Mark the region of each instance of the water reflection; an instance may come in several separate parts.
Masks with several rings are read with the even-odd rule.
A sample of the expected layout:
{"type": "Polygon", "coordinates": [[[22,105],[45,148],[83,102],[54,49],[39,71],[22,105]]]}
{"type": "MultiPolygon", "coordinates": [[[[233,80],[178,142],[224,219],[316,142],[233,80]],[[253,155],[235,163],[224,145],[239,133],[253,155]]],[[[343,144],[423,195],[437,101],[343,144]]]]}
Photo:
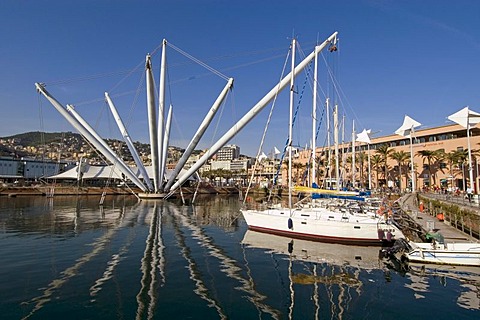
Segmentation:
{"type": "MultiPolygon", "coordinates": [[[[255,307],[260,312],[266,313],[270,315],[275,319],[279,318],[280,312],[274,308],[262,302],[266,297],[255,290],[254,283],[246,279],[242,275],[242,269],[240,264],[234,259],[225,254],[225,253],[215,242],[212,238],[207,235],[201,227],[192,222],[192,219],[186,214],[181,212],[178,208],[171,206],[170,209],[176,219],[180,222],[182,226],[187,228],[192,232],[191,236],[198,241],[199,245],[206,249],[206,253],[210,256],[217,259],[220,263],[220,272],[224,273],[226,276],[237,281],[240,286],[235,286],[235,289],[248,294],[248,299],[255,307]]],[[[231,221],[226,225],[230,225],[237,220],[236,217],[231,215],[230,220],[226,219],[222,219],[221,221],[231,221]]],[[[222,210],[217,211],[212,210],[211,214],[221,213],[222,210]]],[[[218,314],[223,318],[223,312],[218,314]]]]}
{"type": "MultiPolygon", "coordinates": [[[[330,314],[338,319],[342,319],[350,304],[362,294],[363,281],[360,277],[360,272],[370,272],[383,269],[383,265],[379,258],[379,247],[362,247],[341,245],[326,243],[314,242],[268,234],[247,230],[242,241],[243,245],[250,249],[264,249],[268,253],[288,260],[288,287],[290,300],[289,313],[289,319],[293,318],[294,307],[296,302],[295,291],[300,286],[312,286],[311,299],[314,303],[315,319],[320,319],[320,309],[319,296],[327,296],[330,308],[330,314]],[[355,299],[352,290],[357,294],[355,299]]],[[[275,269],[279,264],[275,262],[275,269]]],[[[301,304],[306,301],[300,300],[301,304]]]]}
{"type": "Polygon", "coordinates": [[[479,309],[479,270],[408,265],[402,269],[392,269],[379,260],[379,248],[349,246],[306,241],[249,231],[238,210],[240,205],[235,197],[199,197],[194,205],[183,205],[174,201],[138,201],[135,197],[107,197],[103,207],[98,206],[98,197],[63,198],[19,197],[0,200],[0,232],[2,264],[0,279],[3,297],[0,312],[4,318],[42,319],[61,318],[68,312],[79,318],[140,319],[175,318],[239,319],[264,318],[278,319],[325,318],[336,319],[379,318],[380,309],[384,318],[415,318],[419,309],[426,314],[438,311],[447,315],[451,312],[469,318],[479,309]],[[440,298],[444,302],[436,306],[424,302],[440,298]],[[409,307],[398,308],[399,302],[409,307]]]}
{"type": "MultiPolygon", "coordinates": [[[[72,278],[78,275],[79,269],[89,262],[104,250],[107,245],[108,245],[125,218],[125,210],[118,210],[119,215],[111,220],[113,224],[113,228],[107,230],[107,232],[102,236],[96,239],[90,244],[92,250],[78,258],[73,265],[60,272],[60,277],[52,280],[43,291],[41,295],[35,297],[28,301],[22,303],[22,305],[33,305],[33,309],[24,317],[21,319],[28,319],[44,306],[47,303],[51,301],[53,295],[72,278]]],[[[131,220],[134,218],[135,206],[133,206],[127,218],[131,220]]],[[[72,224],[66,223],[67,226],[72,224]]],[[[51,222],[57,222],[55,220],[51,222]]],[[[77,209],[75,211],[77,214],[77,209]]]]}
{"type": "Polygon", "coordinates": [[[152,211],[151,216],[149,234],[146,243],[144,254],[141,263],[142,278],[141,281],[141,289],[137,296],[138,307],[136,314],[136,319],[142,319],[146,313],[147,319],[152,319],[154,315],[159,287],[165,283],[165,269],[164,247],[162,236],[162,223],[161,221],[165,206],[163,202],[146,202],[142,202],[143,208],[152,211]],[[153,208],[150,207],[153,203],[153,208]]]}
{"type": "Polygon", "coordinates": [[[429,288],[434,284],[437,290],[438,283],[443,290],[449,290],[450,282],[460,282],[460,287],[464,289],[459,291],[456,300],[458,306],[470,310],[480,310],[480,270],[476,267],[459,266],[437,265],[430,265],[411,263],[408,266],[409,272],[405,275],[411,282],[404,285],[413,290],[415,298],[424,298],[433,291],[429,288]]]}

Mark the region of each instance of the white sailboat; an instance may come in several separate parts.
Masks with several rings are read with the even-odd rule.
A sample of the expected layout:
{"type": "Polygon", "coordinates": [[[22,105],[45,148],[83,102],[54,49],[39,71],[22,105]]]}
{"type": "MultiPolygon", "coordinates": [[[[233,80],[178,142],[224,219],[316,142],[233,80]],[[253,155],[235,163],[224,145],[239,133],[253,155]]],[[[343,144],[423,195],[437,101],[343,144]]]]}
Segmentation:
{"type": "MultiPolygon", "coordinates": [[[[289,148],[288,172],[289,194],[288,206],[278,205],[273,205],[261,210],[255,209],[245,209],[241,211],[249,229],[262,232],[310,240],[340,243],[348,243],[360,245],[373,245],[392,244],[396,239],[404,237],[402,233],[393,223],[393,219],[372,215],[358,214],[353,211],[345,210],[333,210],[328,208],[316,206],[312,201],[312,205],[292,206],[292,160],[291,148],[289,148]]],[[[292,64],[291,81],[289,134],[288,145],[292,146],[292,121],[294,77],[295,53],[295,38],[292,42],[292,64]]],[[[335,46],[336,37],[327,42],[335,46]]],[[[323,47],[315,50],[316,54],[325,46],[325,41],[323,47]]]]}

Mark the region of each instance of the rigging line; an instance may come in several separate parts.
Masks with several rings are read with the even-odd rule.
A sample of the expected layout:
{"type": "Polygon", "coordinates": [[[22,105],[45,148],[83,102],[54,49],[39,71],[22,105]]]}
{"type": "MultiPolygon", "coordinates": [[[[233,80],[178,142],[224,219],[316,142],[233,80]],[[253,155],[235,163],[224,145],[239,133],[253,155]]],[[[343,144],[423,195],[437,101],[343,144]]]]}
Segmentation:
{"type": "Polygon", "coordinates": [[[145,78],[143,74],[142,74],[138,83],[138,86],[136,90],[135,91],[135,95],[131,105],[130,108],[125,125],[126,128],[128,129],[131,122],[133,118],[133,112],[137,105],[138,100],[140,95],[141,90],[142,92],[141,88],[144,88],[143,85],[145,78]]]}
{"type": "Polygon", "coordinates": [[[220,72],[204,63],[198,59],[194,57],[182,50],[172,44],[168,42],[167,41],[167,45],[181,54],[188,58],[197,63],[205,68],[223,79],[228,81],[229,77],[228,77],[224,75],[220,72]]]}
{"type": "Polygon", "coordinates": [[[328,63],[325,59],[326,58],[322,55],[324,62],[328,72],[329,79],[333,80],[332,81],[332,84],[335,90],[342,105],[347,105],[352,113],[354,117],[354,119],[358,121],[360,126],[362,126],[362,124],[355,112],[355,111],[351,105],[347,96],[340,85],[328,63]],[[346,100],[346,104],[343,103],[342,97],[346,100]]]}
{"type": "Polygon", "coordinates": [[[215,127],[210,144],[211,147],[214,143],[215,137],[217,133],[223,114],[225,108],[225,104],[226,104],[225,100],[221,103],[220,113],[218,117],[217,123],[216,123],[215,127]]]}
{"type": "MultiPolygon", "coordinates": [[[[276,102],[279,92],[278,88],[280,85],[281,80],[284,76],[291,50],[288,50],[287,54],[285,58],[284,63],[281,74],[276,93],[274,97],[267,121],[264,130],[260,144],[257,154],[255,158],[255,162],[251,177],[248,184],[244,199],[244,204],[245,204],[248,194],[250,188],[253,180],[260,155],[266,135],[271,119],[276,102]]],[[[270,188],[269,199],[270,199],[272,189],[275,184],[275,179],[274,182],[271,189],[270,188]]],[[[281,161],[280,164],[281,166],[281,161]]]]}
{"type": "MultiPolygon", "coordinates": [[[[117,88],[128,78],[133,74],[138,71],[141,67],[142,69],[141,71],[143,71],[143,66],[144,68],[145,63],[146,62],[142,61],[132,69],[131,70],[127,72],[127,75],[117,82],[117,84],[113,86],[110,90],[110,91],[114,91],[117,88]]],[[[139,72],[142,76],[143,78],[143,72],[139,72]]]]}
{"type": "MultiPolygon", "coordinates": [[[[274,184],[276,184],[283,161],[285,157],[288,145],[289,138],[287,136],[287,138],[282,155],[280,160],[280,164],[274,177],[274,184]]],[[[295,127],[296,120],[298,113],[303,94],[305,88],[305,84],[306,80],[304,82],[304,86],[303,88],[297,104],[295,112],[293,116],[292,123],[292,128],[295,127]]],[[[307,80],[309,73],[310,68],[311,70],[311,62],[310,62],[306,72],[306,78],[307,80]]]]}

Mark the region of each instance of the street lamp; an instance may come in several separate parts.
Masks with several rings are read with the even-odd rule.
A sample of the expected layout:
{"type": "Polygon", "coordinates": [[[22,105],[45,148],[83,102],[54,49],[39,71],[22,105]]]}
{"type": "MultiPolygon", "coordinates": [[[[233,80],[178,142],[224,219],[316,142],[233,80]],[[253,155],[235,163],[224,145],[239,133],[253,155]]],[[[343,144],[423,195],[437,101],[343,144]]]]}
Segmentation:
{"type": "Polygon", "coordinates": [[[476,189],[474,185],[472,159],[470,141],[470,129],[478,123],[480,122],[480,113],[475,112],[470,110],[468,106],[461,110],[449,116],[448,115],[448,119],[458,124],[467,129],[467,134],[468,156],[468,165],[470,184],[470,188],[474,190],[476,189]]]}
{"type": "Polygon", "coordinates": [[[371,132],[370,128],[369,130],[364,129],[361,133],[357,134],[357,138],[356,141],[361,142],[367,143],[368,155],[368,180],[369,178],[368,190],[371,190],[371,171],[370,152],[370,147],[371,141],[370,136],[371,132]]]}
{"type": "Polygon", "coordinates": [[[414,158],[413,153],[413,146],[412,135],[414,132],[414,128],[419,126],[422,125],[418,122],[409,117],[410,116],[405,115],[404,120],[404,121],[401,127],[394,132],[397,134],[405,137],[409,137],[410,141],[410,145],[411,165],[411,172],[412,188],[412,192],[416,192],[416,187],[415,185],[416,181],[413,158],[414,158]]]}

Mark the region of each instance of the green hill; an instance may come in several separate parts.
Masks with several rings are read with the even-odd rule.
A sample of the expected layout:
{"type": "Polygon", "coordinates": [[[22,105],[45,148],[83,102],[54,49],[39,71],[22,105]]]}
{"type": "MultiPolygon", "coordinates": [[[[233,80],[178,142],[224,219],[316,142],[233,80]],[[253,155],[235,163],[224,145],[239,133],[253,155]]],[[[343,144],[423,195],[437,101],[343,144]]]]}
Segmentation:
{"type": "Polygon", "coordinates": [[[81,135],[77,133],[67,132],[43,132],[45,133],[37,131],[33,132],[28,132],[14,135],[6,137],[1,137],[0,139],[13,139],[18,140],[21,145],[28,146],[39,146],[44,144],[48,144],[53,142],[57,142],[59,143],[65,140],[71,140],[71,138],[76,138],[79,142],[82,138],[81,135]]]}

